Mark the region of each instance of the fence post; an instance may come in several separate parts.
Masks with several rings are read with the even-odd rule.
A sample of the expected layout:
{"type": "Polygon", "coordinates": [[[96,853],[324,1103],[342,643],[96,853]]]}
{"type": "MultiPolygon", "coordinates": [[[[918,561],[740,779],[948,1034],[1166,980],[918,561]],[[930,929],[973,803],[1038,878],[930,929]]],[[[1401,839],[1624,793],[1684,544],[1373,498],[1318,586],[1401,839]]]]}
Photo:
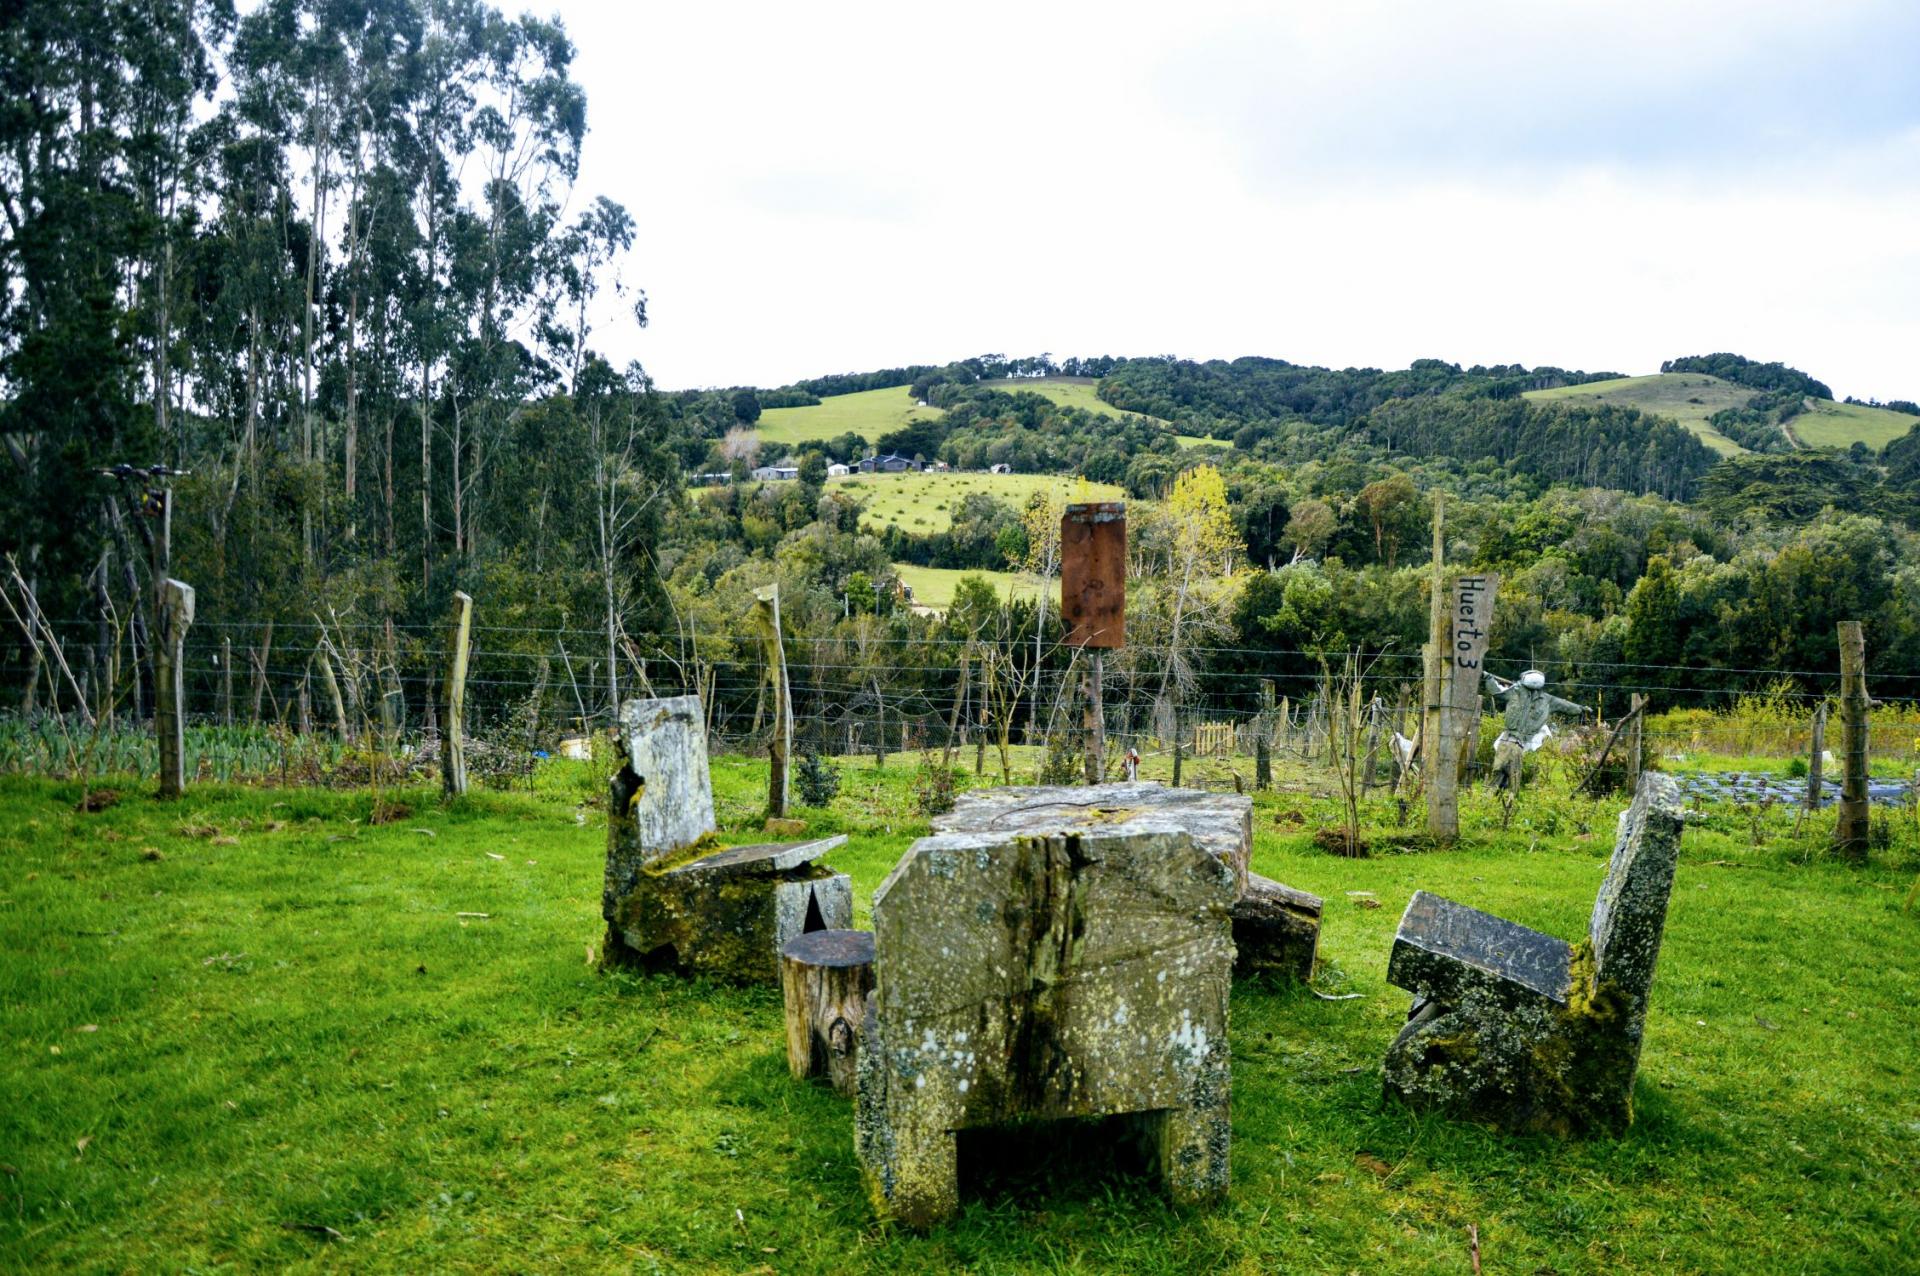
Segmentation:
{"type": "Polygon", "coordinates": [[[273,633],[273,620],[269,617],[264,628],[261,646],[252,653],[254,668],[251,692],[251,720],[255,726],[260,722],[264,696],[266,691],[273,633]]]}
{"type": "Polygon", "coordinates": [[[449,608],[447,668],[443,692],[444,716],[441,734],[441,764],[443,792],[448,797],[464,796],[468,791],[468,777],[464,746],[465,685],[469,663],[473,599],[465,592],[455,591],[449,608]]]}
{"type": "Polygon", "coordinates": [[[769,773],[768,808],[770,816],[783,819],[787,814],[789,794],[789,763],[793,738],[793,712],[782,637],[778,584],[756,590],[754,613],[764,647],[768,678],[772,684],[773,702],[773,720],[769,751],[770,768],[769,773]]]}
{"type": "Polygon", "coordinates": [[[161,582],[154,644],[156,725],[159,749],[159,797],[178,798],[184,790],[184,668],[183,648],[186,632],[194,618],[194,589],[182,582],[169,578],[161,582]]]}
{"type": "Polygon", "coordinates": [[[1804,806],[1807,811],[1817,811],[1822,795],[1824,759],[1824,738],[1828,713],[1828,703],[1824,696],[1815,708],[1812,724],[1807,793],[1804,806]]]}
{"type": "Polygon", "coordinates": [[[1272,788],[1272,744],[1271,735],[1274,730],[1275,690],[1272,680],[1261,680],[1261,711],[1256,719],[1255,740],[1255,784],[1258,791],[1266,791],[1272,788]]]}
{"type": "Polygon", "coordinates": [[[1865,684],[1865,654],[1862,627],[1859,621],[1842,621],[1838,627],[1841,680],[1841,706],[1844,735],[1844,773],[1839,815],[1834,836],[1834,848],[1851,863],[1864,864],[1867,860],[1870,815],[1868,789],[1868,719],[1869,701],[1865,684]]]}
{"type": "Polygon", "coordinates": [[[1173,712],[1173,742],[1172,783],[1176,788],[1181,784],[1183,756],[1182,751],[1182,715],[1177,705],[1173,712]]]}
{"type": "Polygon", "coordinates": [[[1425,654],[1423,776],[1427,789],[1427,832],[1436,839],[1450,842],[1458,837],[1457,783],[1457,755],[1453,740],[1449,671],[1451,635],[1449,593],[1445,577],[1444,492],[1434,492],[1429,643],[1425,654]]]}
{"type": "Polygon", "coordinates": [[[1633,693],[1630,702],[1630,713],[1633,719],[1629,741],[1628,780],[1628,792],[1637,792],[1639,779],[1644,766],[1644,725],[1646,697],[1639,693],[1633,693]]]}
{"type": "Polygon", "coordinates": [[[1362,797],[1369,794],[1374,784],[1379,736],[1384,707],[1380,698],[1377,694],[1370,701],[1367,709],[1369,725],[1361,787],[1362,797]]]}
{"type": "Polygon", "coordinates": [[[222,638],[221,653],[221,713],[223,725],[231,727],[233,723],[233,700],[232,645],[230,636],[222,638]]]}

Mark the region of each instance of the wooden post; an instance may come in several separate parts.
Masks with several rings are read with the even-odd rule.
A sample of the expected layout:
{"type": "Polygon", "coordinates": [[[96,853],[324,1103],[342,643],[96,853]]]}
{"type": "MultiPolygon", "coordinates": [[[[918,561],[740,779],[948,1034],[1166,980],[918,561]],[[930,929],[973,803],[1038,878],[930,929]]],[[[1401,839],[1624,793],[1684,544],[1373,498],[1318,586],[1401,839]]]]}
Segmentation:
{"type": "Polygon", "coordinates": [[[1368,795],[1374,784],[1381,720],[1384,711],[1381,699],[1376,695],[1370,702],[1367,709],[1368,719],[1368,731],[1361,784],[1362,797],[1368,795]]]}
{"type": "Polygon", "coordinates": [[[349,723],[341,691],[328,650],[329,644],[324,637],[316,650],[323,682],[333,709],[336,733],[342,744],[348,743],[350,737],[349,723]]]}
{"type": "Polygon", "coordinates": [[[1096,785],[1104,780],[1105,733],[1102,684],[1103,680],[1104,650],[1096,647],[1091,652],[1085,722],[1087,740],[1085,763],[1086,783],[1096,785]]]}
{"type": "Polygon", "coordinates": [[[176,798],[184,791],[184,638],[194,618],[194,588],[177,580],[165,579],[161,584],[161,603],[156,616],[154,652],[156,664],[156,724],[159,747],[159,797],[176,798]]]}
{"type": "Polygon", "coordinates": [[[1458,837],[1457,784],[1457,758],[1451,743],[1451,685],[1448,676],[1451,635],[1450,622],[1451,610],[1444,565],[1444,492],[1435,491],[1434,500],[1429,642],[1425,653],[1423,778],[1427,791],[1427,832],[1437,840],[1450,841],[1458,837]]]}
{"type": "Polygon", "coordinates": [[[1272,734],[1275,728],[1274,718],[1275,708],[1275,689],[1272,680],[1261,680],[1261,711],[1255,722],[1255,788],[1260,791],[1266,791],[1272,788],[1272,734]]]}
{"type": "Polygon", "coordinates": [[[1822,797],[1824,758],[1824,741],[1828,712],[1828,701],[1823,697],[1816,707],[1812,723],[1807,792],[1804,806],[1807,811],[1817,811],[1822,797]]]}
{"type": "Polygon", "coordinates": [[[1868,718],[1869,702],[1865,682],[1865,654],[1862,627],[1859,621],[1843,621],[1838,627],[1841,680],[1841,707],[1844,735],[1843,780],[1839,814],[1834,836],[1834,847],[1844,858],[1863,865],[1867,860],[1870,813],[1868,791],[1868,718]]]}
{"type": "Polygon", "coordinates": [[[443,792],[448,798],[466,795],[469,785],[464,746],[464,722],[465,686],[470,655],[473,599],[465,592],[455,591],[449,608],[447,667],[443,691],[443,720],[441,724],[441,764],[443,792]]]}
{"type": "Polygon", "coordinates": [[[221,648],[221,713],[224,726],[230,727],[233,722],[233,657],[231,637],[223,637],[221,648]]]}
{"type": "Polygon", "coordinates": [[[1637,793],[1640,776],[1644,766],[1644,724],[1646,696],[1634,692],[1630,702],[1630,715],[1633,719],[1629,741],[1628,773],[1627,780],[1629,792],[1637,793]]]}
{"type": "Polygon", "coordinates": [[[789,802],[789,765],[793,742],[793,710],[782,636],[778,584],[757,589],[754,613],[764,647],[768,678],[772,685],[773,720],[769,751],[770,764],[768,798],[768,813],[773,818],[785,818],[789,802]]]}
{"type": "Polygon", "coordinates": [[[1181,733],[1182,723],[1180,709],[1176,706],[1173,711],[1172,772],[1172,784],[1176,787],[1181,785],[1183,759],[1181,733]]]}
{"type": "Polygon", "coordinates": [[[864,1018],[866,996],[873,988],[874,936],[868,931],[828,929],[804,933],[788,941],[780,952],[781,980],[784,998],[787,1053],[791,1073],[797,1080],[824,1075],[842,1096],[855,1094],[857,1044],[864,1018]]]}

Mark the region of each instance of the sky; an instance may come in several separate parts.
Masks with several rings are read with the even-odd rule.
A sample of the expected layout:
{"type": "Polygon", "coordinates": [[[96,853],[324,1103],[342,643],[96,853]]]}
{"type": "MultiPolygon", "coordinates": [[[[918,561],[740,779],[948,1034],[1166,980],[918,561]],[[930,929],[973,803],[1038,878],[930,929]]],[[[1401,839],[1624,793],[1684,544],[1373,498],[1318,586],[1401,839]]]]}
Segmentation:
{"type": "Polygon", "coordinates": [[[594,342],[619,362],[638,358],[663,388],[760,384],[983,354],[1262,356],[1333,366],[1403,367],[1417,357],[1652,373],[1664,358],[1726,350],[1804,368],[1843,396],[1920,399],[1920,5],[1911,0],[1618,0],[1254,3],[683,4],[561,0],[590,119],[574,206],[602,193],[626,204],[638,226],[623,282],[649,295],[644,331],[608,299],[594,342]]]}

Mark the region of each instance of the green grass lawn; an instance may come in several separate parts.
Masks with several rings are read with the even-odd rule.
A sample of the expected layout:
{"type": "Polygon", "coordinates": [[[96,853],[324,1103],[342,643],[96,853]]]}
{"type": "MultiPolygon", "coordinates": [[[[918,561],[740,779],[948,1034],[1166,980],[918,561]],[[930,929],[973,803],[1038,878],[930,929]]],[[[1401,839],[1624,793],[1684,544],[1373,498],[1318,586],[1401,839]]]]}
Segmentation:
{"type": "Polygon", "coordinates": [[[871,442],[913,421],[940,417],[941,409],[919,407],[906,386],[871,390],[823,398],[819,404],[803,407],[765,409],[754,427],[766,448],[790,447],[809,442],[820,442],[852,431],[871,442]]]}
{"type": "MultiPolygon", "coordinates": [[[[828,480],[830,489],[855,494],[867,502],[861,523],[877,532],[895,524],[911,535],[930,535],[950,528],[953,512],[968,493],[985,491],[1021,509],[1034,492],[1058,489],[1080,494],[1081,481],[1060,475],[996,474],[973,471],[943,473],[923,472],[916,473],[852,475],[828,480]]],[[[1123,500],[1123,490],[1110,484],[1085,484],[1085,500],[1123,500]]]]}
{"type": "MultiPolygon", "coordinates": [[[[1757,847],[1745,817],[1711,812],[1687,836],[1646,1036],[1634,1128],[1623,1138],[1560,1143],[1414,1115],[1381,1099],[1377,1066],[1408,1002],[1382,979],[1390,937],[1410,892],[1425,887],[1569,938],[1583,932],[1619,805],[1529,794],[1504,835],[1483,798],[1469,800],[1460,849],[1346,861],[1313,850],[1306,831],[1329,819],[1331,802],[1299,790],[1257,798],[1255,869],[1327,897],[1319,986],[1358,999],[1326,1002],[1296,988],[1242,982],[1233,992],[1234,1185],[1216,1210],[1175,1209],[1146,1182],[1112,1175],[1098,1149],[1038,1138],[971,1179],[959,1219],[923,1237],[874,1222],[859,1184],[847,1101],[786,1075],[778,991],[598,971],[604,831],[583,765],[547,770],[536,794],[479,794],[451,807],[413,790],[405,817],[374,826],[367,794],[209,787],[167,806],[133,793],[102,814],[76,814],[74,785],[0,779],[0,1266],[8,1270],[221,1270],[753,1272],[1468,1272],[1470,1226],[1487,1272],[1910,1271],[1920,1236],[1920,1033],[1914,1032],[1920,917],[1899,910],[1916,861],[1906,849],[1849,871],[1787,842],[1780,820],[1757,847]]],[[[912,757],[845,765],[842,797],[812,827],[853,835],[830,861],[853,876],[862,919],[873,889],[924,823],[911,814],[912,757]]],[[[753,840],[765,765],[720,758],[714,779],[727,838],[753,840]]],[[[1384,799],[1367,812],[1376,835],[1394,819],[1384,799]]]]}

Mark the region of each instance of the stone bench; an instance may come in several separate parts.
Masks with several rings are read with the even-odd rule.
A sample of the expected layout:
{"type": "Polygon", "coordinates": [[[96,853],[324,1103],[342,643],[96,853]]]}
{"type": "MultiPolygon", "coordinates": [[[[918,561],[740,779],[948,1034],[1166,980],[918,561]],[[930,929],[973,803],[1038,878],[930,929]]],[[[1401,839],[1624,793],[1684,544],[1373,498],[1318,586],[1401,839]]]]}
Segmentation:
{"type": "Polygon", "coordinates": [[[1407,1022],[1387,1053],[1383,1072],[1386,1091],[1416,1105],[1521,1131],[1561,1133],[1618,1132],[1632,1120],[1631,1095],[1685,815],[1677,787],[1670,777],[1644,773],[1632,805],[1622,814],[1615,848],[1583,942],[1576,945],[1423,891],[1415,894],[1400,923],[1389,960],[1388,981],[1416,994],[1407,1022]]]}
{"type": "Polygon", "coordinates": [[[621,706],[617,729],[627,760],[611,782],[607,860],[602,911],[608,926],[604,955],[608,962],[749,981],[777,981],[781,945],[798,934],[852,925],[851,880],[815,862],[846,841],[845,837],[722,848],[717,843],[703,713],[699,696],[628,701],[621,706]]]}
{"type": "Polygon", "coordinates": [[[878,1211],[910,1226],[926,1228],[958,1210],[959,1130],[1026,1121],[1119,1115],[1143,1137],[1171,1197],[1195,1203],[1225,1194],[1230,1174],[1228,1004],[1233,956],[1229,914],[1236,892],[1233,866],[1184,830],[1127,820],[1063,830],[1045,813],[1017,816],[1001,812],[998,831],[949,832],[921,839],[904,855],[874,897],[875,980],[859,1048],[856,1146],[870,1194],[878,1211]]]}

